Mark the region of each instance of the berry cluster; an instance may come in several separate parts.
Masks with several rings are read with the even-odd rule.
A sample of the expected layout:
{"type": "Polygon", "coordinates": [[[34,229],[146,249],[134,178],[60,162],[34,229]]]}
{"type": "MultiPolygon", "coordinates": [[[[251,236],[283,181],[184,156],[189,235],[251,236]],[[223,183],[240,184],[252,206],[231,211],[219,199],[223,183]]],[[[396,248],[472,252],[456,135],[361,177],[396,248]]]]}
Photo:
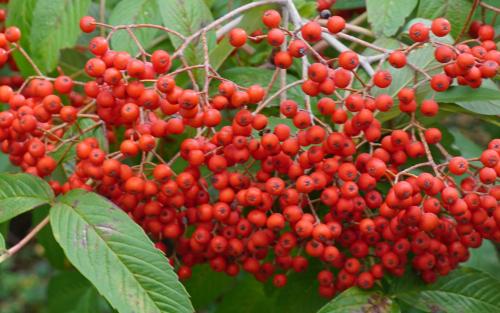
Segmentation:
{"type": "MultiPolygon", "coordinates": [[[[288,271],[303,272],[314,258],[325,268],[318,273],[319,293],[326,298],[354,285],[369,289],[387,273],[400,276],[410,264],[428,283],[448,273],[469,257],[469,248],[479,247],[483,238],[500,241],[500,189],[497,184],[500,173],[500,139],[494,139],[478,158],[451,157],[440,143],[442,135],[439,129],[425,127],[415,115],[436,116],[440,105],[431,98],[417,101],[416,88],[428,83],[436,93],[444,91],[455,81],[473,88],[497,74],[500,56],[493,41],[494,29],[488,25],[476,27],[474,39],[454,45],[442,43],[430,36],[443,37],[450,32],[450,23],[441,17],[433,21],[430,28],[419,22],[409,29],[409,36],[415,43],[407,47],[391,51],[381,47],[374,47],[393,68],[414,67],[406,60],[409,53],[423,45],[434,45],[440,73],[431,75],[424,69],[414,69],[423,76],[417,84],[401,89],[395,98],[385,93],[373,95],[374,88],[385,89],[392,84],[391,71],[377,68],[370,82],[364,82],[355,71],[363,60],[356,52],[347,50],[330,60],[310,47],[325,36],[345,36],[346,21],[339,16],[307,22],[294,32],[284,27],[279,11],[267,10],[261,18],[266,29],[249,37],[244,29],[234,28],[228,34],[229,43],[237,49],[251,41],[265,43],[276,48],[273,59],[278,71],[286,71],[298,58],[306,63],[310,54],[317,63],[307,64],[303,80],[282,87],[276,95],[268,95],[269,89],[257,84],[245,88],[222,77],[207,64],[186,66],[171,70],[173,60],[182,56],[182,50],[170,55],[167,51],[142,52],[137,59],[126,52],[110,50],[108,39],[97,36],[90,41],[88,49],[95,56],[86,62],[85,71],[91,79],[83,84],[63,75],[53,79],[43,77],[29,78],[17,91],[6,85],[0,86],[0,102],[8,103],[9,109],[0,113],[1,150],[27,173],[47,178],[57,194],[78,188],[96,191],[118,205],[147,232],[175,266],[181,279],[189,279],[193,265],[208,262],[214,271],[237,275],[241,269],[264,281],[271,278],[275,287],[286,285],[288,271]],[[299,83],[305,96],[305,106],[287,98],[280,102],[279,111],[282,117],[291,121],[271,126],[268,115],[261,114],[270,101],[299,83]],[[50,178],[61,161],[54,154],[73,147],[76,151],[76,163],[67,181],[60,182],[50,178]],[[397,129],[384,129],[376,114],[393,109],[407,115],[409,122],[397,129]],[[206,86],[201,91],[194,78],[190,89],[176,85],[176,76],[195,69],[206,69],[206,86]],[[161,140],[182,137],[180,151],[167,162],[157,150],[161,140]],[[97,128],[105,130],[109,148],[88,134],[97,128]],[[439,164],[435,159],[430,146],[435,146],[445,161],[439,164]],[[92,120],[93,125],[82,129],[77,122],[84,118],[92,120]],[[215,81],[218,85],[215,94],[207,87],[215,81]],[[174,164],[187,164],[183,169],[174,169],[174,164]],[[188,129],[196,129],[196,135],[188,135],[188,129]],[[356,81],[363,86],[354,88],[356,81]]],[[[92,33],[97,26],[113,28],[88,16],[81,19],[80,26],[83,32],[92,33]]],[[[19,29],[12,27],[5,32],[6,43],[16,44],[20,37],[19,29]]]]}
{"type": "MultiPolygon", "coordinates": [[[[9,45],[12,43],[15,44],[20,38],[20,33],[18,27],[10,27],[6,28],[3,24],[6,19],[6,10],[0,8],[0,22],[2,25],[0,28],[0,69],[8,65],[10,70],[15,72],[17,71],[17,67],[11,54],[9,45]]],[[[0,85],[6,85],[10,86],[14,88],[18,88],[23,84],[23,79],[20,75],[16,74],[12,76],[4,76],[0,77],[0,85]]],[[[0,1],[0,3],[6,2],[8,1],[0,1]]]]}

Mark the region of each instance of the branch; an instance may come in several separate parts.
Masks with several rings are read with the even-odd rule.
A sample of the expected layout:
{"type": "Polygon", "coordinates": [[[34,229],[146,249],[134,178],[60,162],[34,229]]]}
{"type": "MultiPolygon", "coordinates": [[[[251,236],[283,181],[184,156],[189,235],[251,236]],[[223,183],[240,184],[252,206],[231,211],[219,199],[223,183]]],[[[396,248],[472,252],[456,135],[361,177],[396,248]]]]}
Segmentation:
{"type": "Polygon", "coordinates": [[[118,30],[120,30],[130,28],[150,28],[159,29],[166,32],[174,35],[184,40],[185,36],[176,31],[160,25],[143,23],[138,24],[122,25],[115,25],[115,26],[103,23],[97,22],[93,23],[98,26],[107,28],[111,29],[110,35],[118,30]]]}
{"type": "Polygon", "coordinates": [[[276,93],[269,97],[262,103],[258,106],[254,112],[254,114],[257,114],[258,113],[268,105],[273,99],[277,97],[282,93],[291,88],[298,85],[302,84],[305,80],[298,80],[294,82],[287,85],[276,92],[276,93]]]}
{"type": "Polygon", "coordinates": [[[475,11],[478,6],[480,2],[480,0],[473,0],[473,3],[471,9],[468,14],[465,22],[462,28],[455,41],[455,44],[459,42],[462,36],[464,35],[468,28],[475,11]]]}
{"type": "Polygon", "coordinates": [[[32,67],[39,77],[40,76],[44,76],[43,74],[38,67],[31,58],[28,54],[21,46],[17,44],[13,44],[25,58],[32,67]]]}
{"type": "Polygon", "coordinates": [[[0,255],[0,263],[1,263],[18,252],[20,250],[41,230],[49,223],[49,217],[47,216],[37,225],[20,241],[15,245],[6,251],[4,254],[0,255]]]}
{"type": "Polygon", "coordinates": [[[498,14],[500,14],[500,8],[495,7],[488,4],[484,2],[480,2],[479,5],[484,8],[492,11],[498,14]]]}

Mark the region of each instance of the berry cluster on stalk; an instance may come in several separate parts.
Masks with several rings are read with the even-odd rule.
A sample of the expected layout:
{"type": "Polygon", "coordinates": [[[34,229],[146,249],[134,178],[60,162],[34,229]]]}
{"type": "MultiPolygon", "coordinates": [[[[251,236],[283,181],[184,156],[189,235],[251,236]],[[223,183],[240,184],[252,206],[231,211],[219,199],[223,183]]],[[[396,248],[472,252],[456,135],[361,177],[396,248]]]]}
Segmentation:
{"type": "MultiPolygon", "coordinates": [[[[203,43],[204,57],[208,60],[206,32],[219,25],[215,22],[188,37],[161,26],[145,24],[110,26],[87,16],[80,20],[81,31],[91,33],[98,27],[112,30],[109,37],[98,36],[90,40],[88,49],[93,55],[84,68],[89,80],[82,83],[64,75],[53,78],[45,77],[30,60],[38,75],[16,82],[3,83],[0,89],[0,101],[9,105],[0,115],[1,150],[24,172],[47,178],[56,194],[79,188],[97,192],[114,202],[145,230],[174,265],[181,279],[189,279],[193,265],[208,263],[213,270],[235,276],[243,269],[260,281],[271,280],[276,287],[284,287],[289,271],[304,272],[313,259],[324,267],[317,275],[320,295],[328,298],[351,286],[370,288],[387,274],[401,276],[410,266],[427,282],[434,282],[438,276],[446,275],[469,257],[469,249],[479,247],[483,239],[500,241],[500,186],[500,139],[493,139],[479,157],[470,159],[450,155],[441,144],[442,134],[438,128],[427,128],[416,116],[432,117],[439,113],[439,105],[434,99],[435,92],[445,92],[453,83],[478,88],[484,80],[497,75],[500,59],[492,26],[473,23],[470,31],[472,39],[454,44],[439,41],[451,31],[451,25],[445,18],[436,18],[429,27],[422,23],[413,24],[407,33],[414,44],[394,50],[386,49],[347,34],[348,23],[341,17],[324,13],[315,21],[294,20],[295,30],[289,30],[278,10],[267,10],[262,16],[263,29],[250,35],[242,28],[232,28],[226,36],[235,50],[251,43],[272,46],[275,75],[270,86],[253,85],[244,87],[222,77],[209,64],[186,65],[182,50],[196,39],[203,43]],[[154,27],[180,38],[185,43],[173,53],[158,49],[149,54],[138,42],[139,56],[109,48],[110,37],[116,30],[154,27]],[[336,58],[329,58],[313,49],[313,45],[325,39],[352,41],[378,52],[379,67],[372,69],[366,56],[344,49],[336,58]],[[393,83],[391,71],[381,68],[384,62],[397,69],[411,68],[421,79],[399,90],[395,97],[383,92],[393,83]],[[424,46],[432,46],[438,66],[431,70],[419,68],[409,62],[408,55],[424,46]],[[281,72],[290,68],[298,60],[303,62],[305,72],[301,80],[282,85],[274,95],[269,92],[281,72]],[[53,174],[64,156],[73,147],[77,161],[66,182],[54,180],[53,174]],[[395,109],[408,116],[408,123],[393,129],[384,129],[377,115],[395,109]],[[167,161],[158,149],[162,140],[183,138],[178,153],[167,161]],[[290,121],[272,125],[264,110],[280,96],[279,114],[290,121]],[[285,98],[287,91],[300,84],[305,103],[285,98]],[[177,85],[175,77],[186,72],[192,80],[188,89],[177,85]],[[417,99],[416,89],[428,85],[433,91],[427,99],[417,99]],[[360,65],[374,71],[367,81],[357,71],[360,65]],[[109,147],[92,135],[97,128],[103,130],[109,147]],[[205,70],[204,86],[200,86],[192,73],[205,70]],[[93,123],[84,129],[77,122],[89,118],[93,123]],[[180,59],[184,65],[172,71],[172,61],[180,59]],[[430,147],[435,147],[444,161],[438,162],[430,147]],[[181,158],[187,164],[183,169],[173,169],[181,158]],[[193,128],[197,134],[186,137],[193,128]]],[[[0,36],[0,64],[10,60],[10,52],[19,48],[20,30],[10,26],[0,36]]],[[[332,1],[318,1],[320,11],[330,7],[332,1]]]]}

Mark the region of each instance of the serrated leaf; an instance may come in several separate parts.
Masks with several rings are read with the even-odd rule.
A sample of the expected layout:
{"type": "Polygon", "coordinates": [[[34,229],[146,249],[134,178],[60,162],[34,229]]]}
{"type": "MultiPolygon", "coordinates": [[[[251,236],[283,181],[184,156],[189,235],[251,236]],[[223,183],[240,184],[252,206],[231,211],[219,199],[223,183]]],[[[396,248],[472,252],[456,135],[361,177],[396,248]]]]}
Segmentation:
{"type": "Polygon", "coordinates": [[[0,174],[0,223],[8,220],[20,214],[52,201],[54,197],[53,191],[48,184],[40,178],[27,174],[4,174],[0,174]]]}
{"type": "Polygon", "coordinates": [[[372,27],[374,32],[378,34],[382,34],[386,36],[392,36],[405,24],[405,20],[411,13],[418,3],[418,0],[367,0],[366,3],[368,15],[368,20],[372,27]]]}
{"type": "Polygon", "coordinates": [[[498,311],[498,305],[500,302],[500,281],[485,273],[474,269],[466,268],[461,268],[450,273],[448,276],[442,277],[435,283],[427,286],[424,290],[412,292],[406,292],[396,293],[397,298],[417,308],[426,312],[460,312],[475,313],[494,312],[498,311]]]}
{"type": "Polygon", "coordinates": [[[65,313],[90,313],[99,312],[98,301],[100,297],[97,291],[88,280],[76,271],[66,271],[58,274],[51,278],[48,285],[48,289],[47,293],[48,297],[48,308],[50,312],[65,313]]]}
{"type": "Polygon", "coordinates": [[[450,22],[452,27],[451,30],[452,37],[456,37],[460,32],[467,19],[467,15],[471,8],[471,2],[466,0],[420,0],[419,5],[417,11],[417,16],[423,18],[434,19],[438,17],[443,17],[447,18],[450,22]]]}
{"type": "Polygon", "coordinates": [[[61,49],[70,47],[74,45],[80,32],[79,25],[79,19],[84,16],[87,12],[91,2],[90,0],[37,0],[34,9],[30,35],[30,54],[34,61],[40,68],[43,72],[50,72],[56,67],[60,54],[61,49]]]}
{"type": "Polygon", "coordinates": [[[381,294],[380,292],[371,290],[366,291],[356,287],[352,287],[338,295],[332,300],[318,311],[318,313],[344,313],[367,312],[371,312],[388,313],[397,311],[397,305],[388,297],[381,294]]]}
{"type": "Polygon", "coordinates": [[[140,227],[124,212],[106,199],[96,194],[80,190],[74,190],[59,198],[50,212],[50,222],[54,235],[72,264],[89,280],[114,308],[123,313],[142,312],[193,312],[193,308],[189,300],[189,296],[174,272],[167,259],[155,248],[150,240],[140,227]]]}
{"type": "MultiPolygon", "coordinates": [[[[137,24],[143,23],[152,24],[161,24],[161,19],[156,0],[123,0],[118,3],[111,12],[109,19],[109,23],[112,25],[137,24]]],[[[126,51],[135,56],[139,50],[136,44],[126,30],[119,30],[112,36],[111,44],[114,50],[126,51]]],[[[136,28],[131,30],[143,46],[148,45],[159,33],[159,29],[145,28],[136,28]]]]}
{"type": "MultiPolygon", "coordinates": [[[[157,0],[157,4],[161,14],[163,25],[180,33],[186,37],[193,34],[197,31],[210,23],[213,19],[212,14],[203,0],[192,0],[188,1],[178,0],[157,0]]],[[[188,62],[193,65],[203,63],[202,43],[201,39],[191,43],[184,53],[188,62]]],[[[183,40],[174,35],[169,35],[174,47],[178,48],[183,42],[183,40]]],[[[208,32],[207,37],[209,48],[212,47],[215,41],[215,36],[214,32],[208,32]]]]}
{"type": "MultiPolygon", "coordinates": [[[[255,84],[259,84],[266,89],[272,78],[274,72],[273,70],[250,67],[236,67],[227,70],[222,73],[223,77],[235,82],[239,85],[244,87],[248,87],[255,84]]],[[[299,86],[297,86],[287,90],[287,98],[296,101],[300,106],[304,101],[303,94],[299,86]]],[[[279,81],[276,81],[270,92],[267,96],[272,95],[280,89],[279,81]]],[[[287,85],[297,80],[298,80],[294,75],[287,75],[287,85]]],[[[275,100],[270,103],[270,106],[279,106],[279,96],[275,100]]]]}
{"type": "Polygon", "coordinates": [[[446,103],[454,103],[466,109],[476,113],[487,115],[500,115],[500,91],[494,84],[473,89],[467,86],[456,86],[450,87],[446,92],[437,93],[435,97],[436,101],[446,103]]]}

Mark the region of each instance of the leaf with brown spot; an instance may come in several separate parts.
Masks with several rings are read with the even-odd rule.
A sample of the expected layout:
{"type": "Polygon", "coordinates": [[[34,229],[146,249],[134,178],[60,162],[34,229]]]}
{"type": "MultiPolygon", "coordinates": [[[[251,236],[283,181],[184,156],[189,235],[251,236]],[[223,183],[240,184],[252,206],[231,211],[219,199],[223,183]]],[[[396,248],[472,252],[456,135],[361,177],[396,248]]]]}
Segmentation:
{"type": "Polygon", "coordinates": [[[111,203],[106,199],[94,193],[78,190],[74,190],[57,199],[60,201],[50,210],[50,222],[54,236],[63,249],[68,259],[97,289],[117,311],[126,313],[139,312],[157,313],[168,312],[175,312],[186,313],[194,311],[186,291],[180,282],[165,256],[157,249],[139,226],[124,212],[117,208],[109,210],[111,203]]]}

